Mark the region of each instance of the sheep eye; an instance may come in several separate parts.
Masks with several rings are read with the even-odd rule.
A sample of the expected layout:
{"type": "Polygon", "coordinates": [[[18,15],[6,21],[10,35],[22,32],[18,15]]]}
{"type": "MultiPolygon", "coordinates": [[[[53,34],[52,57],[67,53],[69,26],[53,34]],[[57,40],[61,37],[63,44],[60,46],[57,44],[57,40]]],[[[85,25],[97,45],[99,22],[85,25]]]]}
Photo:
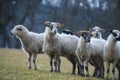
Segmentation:
{"type": "Polygon", "coordinates": [[[53,26],[51,26],[51,31],[53,28],[53,26]]]}
{"type": "Polygon", "coordinates": [[[22,29],[21,28],[17,28],[18,31],[22,31],[22,29]]]}
{"type": "Polygon", "coordinates": [[[115,36],[117,36],[117,34],[115,33],[111,33],[115,36]]]}

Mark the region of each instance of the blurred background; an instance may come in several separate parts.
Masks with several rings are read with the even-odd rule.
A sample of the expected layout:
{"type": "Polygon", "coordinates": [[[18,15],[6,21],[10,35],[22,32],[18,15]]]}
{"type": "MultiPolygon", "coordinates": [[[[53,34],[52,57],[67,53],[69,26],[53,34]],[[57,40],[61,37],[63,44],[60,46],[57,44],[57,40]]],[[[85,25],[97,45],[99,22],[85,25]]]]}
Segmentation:
{"type": "MultiPolygon", "coordinates": [[[[45,27],[44,22],[47,21],[53,21],[63,23],[65,24],[64,28],[67,28],[72,30],[75,35],[77,30],[87,30],[91,27],[98,26],[105,29],[106,31],[107,32],[103,33],[103,38],[105,38],[106,39],[109,34],[109,31],[113,29],[120,29],[120,0],[0,0],[0,47],[3,48],[21,48],[21,44],[20,44],[19,40],[14,37],[10,35],[10,31],[14,26],[18,24],[22,24],[28,28],[31,31],[39,33],[44,32],[45,27]]],[[[62,29],[58,29],[60,33],[63,28],[62,29]]]]}

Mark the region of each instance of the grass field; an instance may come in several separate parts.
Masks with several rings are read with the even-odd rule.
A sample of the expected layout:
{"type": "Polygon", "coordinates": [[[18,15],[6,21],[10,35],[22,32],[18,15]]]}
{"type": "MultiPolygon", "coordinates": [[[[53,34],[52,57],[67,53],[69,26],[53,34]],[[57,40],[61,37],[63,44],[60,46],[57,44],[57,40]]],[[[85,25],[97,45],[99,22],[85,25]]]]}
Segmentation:
{"type": "MultiPolygon", "coordinates": [[[[38,68],[39,69],[35,71],[34,68],[30,70],[26,67],[28,66],[27,56],[24,52],[20,50],[10,49],[0,49],[0,80],[100,80],[99,78],[95,78],[91,77],[93,72],[93,67],[89,65],[90,77],[83,77],[76,75],[71,75],[72,66],[70,62],[65,58],[61,57],[62,62],[61,65],[61,73],[49,72],[49,59],[47,55],[43,54],[39,54],[37,60],[38,68]]],[[[116,79],[118,75],[117,69],[116,72],[116,79]]],[[[110,79],[112,74],[110,72],[110,79]]]]}

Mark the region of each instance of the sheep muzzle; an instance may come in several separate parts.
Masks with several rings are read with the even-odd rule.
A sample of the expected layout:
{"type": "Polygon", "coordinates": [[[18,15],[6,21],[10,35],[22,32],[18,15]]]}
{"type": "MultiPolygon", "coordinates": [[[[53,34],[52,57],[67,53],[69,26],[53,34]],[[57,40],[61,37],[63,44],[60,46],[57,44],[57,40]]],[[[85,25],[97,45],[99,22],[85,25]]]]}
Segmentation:
{"type": "Polygon", "coordinates": [[[45,23],[44,24],[48,27],[50,27],[50,22],[49,21],[45,21],[45,23]]]}

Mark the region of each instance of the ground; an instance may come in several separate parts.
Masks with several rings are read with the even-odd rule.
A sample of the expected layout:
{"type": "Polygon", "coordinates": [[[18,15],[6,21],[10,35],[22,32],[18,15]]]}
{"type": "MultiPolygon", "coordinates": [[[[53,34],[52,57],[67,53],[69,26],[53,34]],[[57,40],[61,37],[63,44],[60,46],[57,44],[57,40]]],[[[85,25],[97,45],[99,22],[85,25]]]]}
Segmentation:
{"type": "MultiPolygon", "coordinates": [[[[92,77],[93,71],[94,68],[90,65],[89,64],[90,77],[82,77],[78,75],[77,76],[77,72],[76,70],[76,75],[71,75],[72,67],[71,63],[65,58],[61,57],[62,62],[61,67],[61,73],[49,72],[49,59],[47,55],[45,54],[39,54],[37,58],[38,70],[34,70],[34,66],[30,71],[27,67],[28,65],[27,57],[26,52],[25,54],[22,50],[10,49],[0,49],[0,80],[102,80],[98,78],[94,78],[92,77]]],[[[118,75],[117,69],[115,75],[116,79],[118,75]]],[[[112,75],[110,72],[110,79],[112,75]]]]}

